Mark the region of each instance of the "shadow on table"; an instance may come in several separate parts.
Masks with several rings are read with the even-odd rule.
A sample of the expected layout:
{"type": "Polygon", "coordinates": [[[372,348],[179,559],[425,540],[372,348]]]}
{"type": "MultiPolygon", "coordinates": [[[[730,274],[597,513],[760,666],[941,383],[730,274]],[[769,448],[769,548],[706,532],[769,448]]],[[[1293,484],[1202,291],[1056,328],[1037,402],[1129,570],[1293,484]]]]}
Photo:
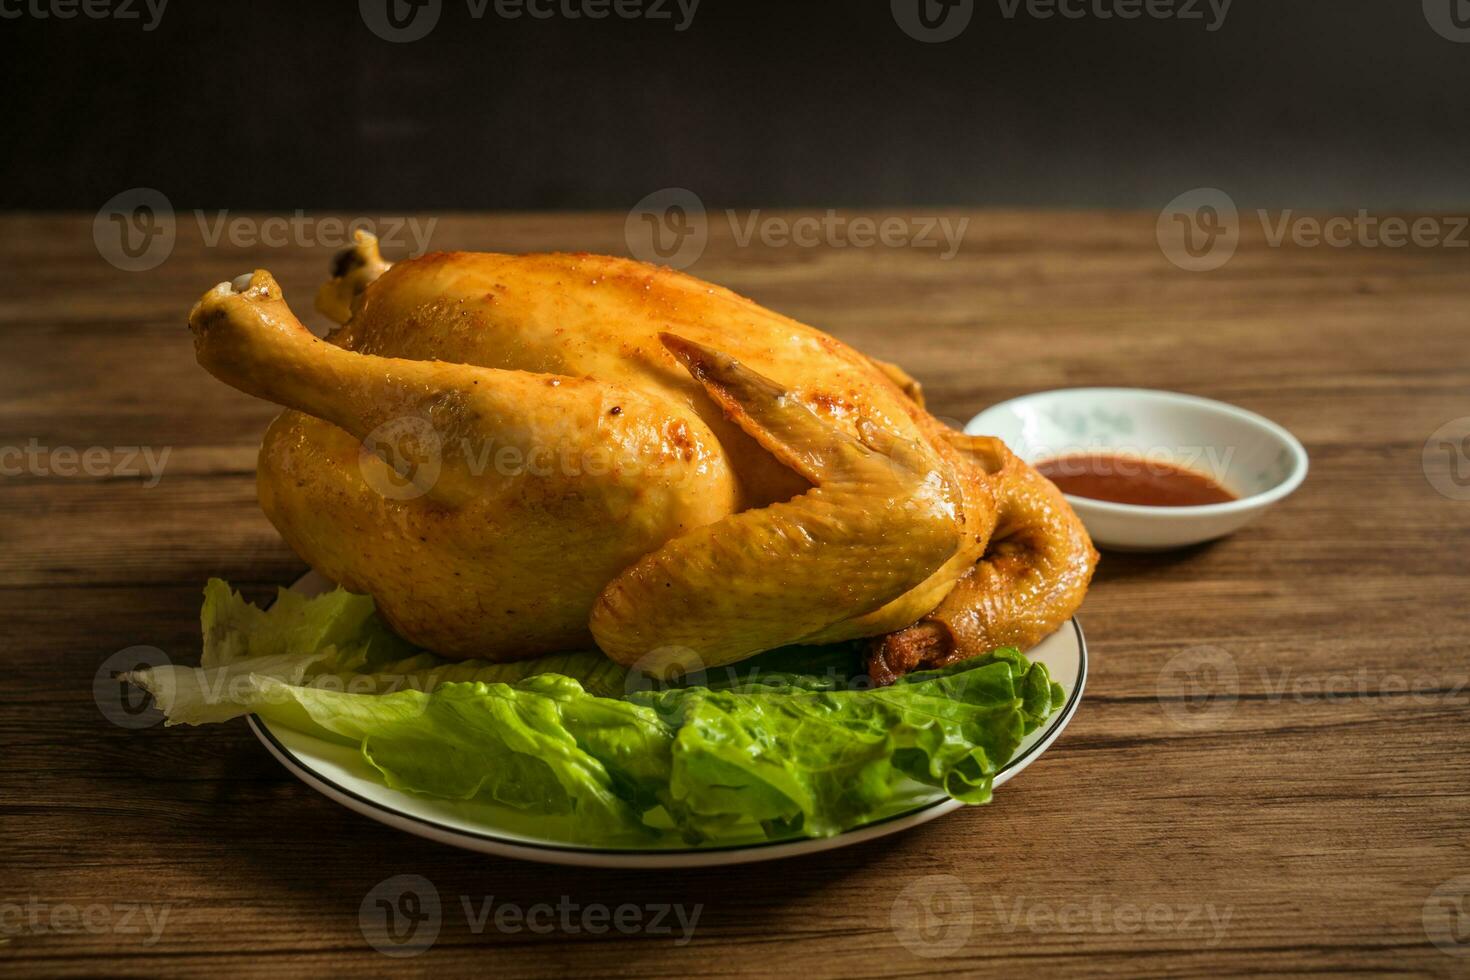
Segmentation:
{"type": "Polygon", "coordinates": [[[1094,585],[1110,581],[1144,577],[1154,577],[1178,570],[1218,549],[1223,543],[1222,539],[1162,552],[1134,552],[1103,550],[1093,580],[1094,585]]]}
{"type": "MultiPolygon", "coordinates": [[[[669,954],[713,936],[725,940],[791,933],[790,907],[811,905],[814,894],[841,885],[843,879],[882,859],[899,838],[869,842],[819,854],[771,862],[698,869],[624,870],[556,866],[466,852],[389,828],[346,810],[285,775],[267,805],[254,806],[251,819],[257,830],[219,841],[250,868],[249,901],[298,907],[303,915],[320,923],[327,945],[372,951],[375,941],[386,942],[384,923],[392,923],[406,946],[420,940],[414,922],[430,922],[430,895],[438,902],[438,929],[432,949],[473,946],[533,949],[539,961],[571,944],[614,942],[597,956],[615,955],[619,973],[637,974],[640,961],[667,963],[669,954]]],[[[239,745],[240,766],[273,768],[276,764],[261,750],[239,745]]],[[[837,928],[819,918],[803,927],[814,936],[837,928]]],[[[923,826],[903,835],[911,844],[923,826]]]]}

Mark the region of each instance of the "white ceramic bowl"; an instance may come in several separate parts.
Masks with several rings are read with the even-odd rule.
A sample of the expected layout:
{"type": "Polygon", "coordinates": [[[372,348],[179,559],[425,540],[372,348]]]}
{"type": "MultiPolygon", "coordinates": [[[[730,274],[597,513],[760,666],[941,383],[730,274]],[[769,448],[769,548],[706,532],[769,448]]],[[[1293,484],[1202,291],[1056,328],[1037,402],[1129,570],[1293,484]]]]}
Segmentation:
{"type": "Polygon", "coordinates": [[[1214,478],[1240,498],[1231,502],[1187,507],[1160,507],[1113,503],[1066,495],[1098,546],[1115,550],[1154,551],[1181,547],[1223,537],[1244,526],[1300,486],[1308,470],[1308,457],[1300,442],[1284,428],[1259,415],[1225,403],[1173,392],[1124,388],[1078,388],[1035,393],[998,404],[975,416],[964,429],[969,434],[998,436],[1028,463],[1083,452],[1119,454],[1183,466],[1214,478]]]}

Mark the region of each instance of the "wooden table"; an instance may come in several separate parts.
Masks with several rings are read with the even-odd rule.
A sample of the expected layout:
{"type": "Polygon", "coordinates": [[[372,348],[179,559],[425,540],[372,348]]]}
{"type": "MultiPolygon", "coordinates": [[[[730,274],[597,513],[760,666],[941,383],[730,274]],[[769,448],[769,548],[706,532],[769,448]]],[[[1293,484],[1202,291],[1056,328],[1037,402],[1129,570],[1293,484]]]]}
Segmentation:
{"type": "MultiPolygon", "coordinates": [[[[0,447],[36,447],[19,474],[0,477],[0,588],[4,676],[0,726],[0,974],[278,975],[331,971],[553,976],[910,975],[925,973],[1180,975],[1372,971],[1447,975],[1469,974],[1470,870],[1470,499],[1453,479],[1451,451],[1423,447],[1442,422],[1470,415],[1470,282],[1462,249],[1270,246],[1250,219],[1234,260],[1212,273],[1183,272],[1160,253],[1153,214],[976,213],[954,260],[917,248],[737,247],[722,217],[695,271],[904,365],[924,383],[935,412],[958,420],[1019,392],[1078,385],[1149,386],[1218,397],[1263,413],[1295,431],[1313,457],[1307,484],[1258,525],[1215,545],[1162,556],[1106,555],[1082,614],[1095,660],[1081,712],[1053,750],[994,799],[897,837],[786,863],[684,873],[575,870],[473,856],[399,833],[343,810],[284,773],[241,723],[206,729],[123,729],[105,719],[93,697],[93,676],[111,653],[144,644],[184,660],[197,654],[200,589],[208,575],[224,576],[260,600],[304,571],[255,506],[253,451],[274,409],[223,387],[195,366],[183,319],[204,288],[258,265],[272,268],[303,313],[330,257],[327,247],[207,247],[193,216],[182,217],[172,256],[151,272],[124,273],[98,257],[90,215],[0,220],[0,447]],[[692,942],[667,934],[477,931],[469,905],[703,905],[692,942]],[[364,942],[358,908],[375,884],[398,873],[428,877],[444,900],[442,932],[426,956],[390,962],[364,942]],[[1223,651],[1237,678],[1202,709],[1161,684],[1199,647],[1223,651]],[[62,476],[67,448],[105,447],[88,474],[62,476]],[[169,450],[157,485],[122,449],[169,450]],[[928,931],[913,931],[915,908],[931,913],[928,931]]],[[[443,217],[432,234],[435,248],[624,250],[624,215],[443,217]]]]}

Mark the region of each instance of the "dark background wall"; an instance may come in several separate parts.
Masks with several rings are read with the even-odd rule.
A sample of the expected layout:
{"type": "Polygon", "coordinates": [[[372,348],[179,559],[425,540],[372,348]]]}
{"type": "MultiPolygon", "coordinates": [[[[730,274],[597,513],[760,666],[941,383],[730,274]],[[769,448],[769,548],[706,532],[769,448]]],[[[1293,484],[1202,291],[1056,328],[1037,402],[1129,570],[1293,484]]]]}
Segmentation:
{"type": "Polygon", "coordinates": [[[470,16],[465,0],[448,0],[428,37],[392,44],[369,30],[356,2],[172,0],[151,32],[138,20],[38,17],[26,10],[52,0],[0,0],[10,17],[0,21],[0,80],[7,94],[0,165],[0,208],[93,210],[119,190],[141,185],[161,189],[176,206],[251,208],[624,208],[654,189],[681,184],[717,206],[933,204],[1154,207],[1189,188],[1212,184],[1255,206],[1449,208],[1470,204],[1470,44],[1445,39],[1430,23],[1456,9],[1470,26],[1468,0],[1236,0],[1216,31],[1208,0],[1200,0],[1201,19],[1069,19],[1002,15],[1002,0],[973,0],[973,20],[954,41],[923,44],[901,31],[888,0],[703,0],[684,32],[668,20],[506,19],[470,16]]]}

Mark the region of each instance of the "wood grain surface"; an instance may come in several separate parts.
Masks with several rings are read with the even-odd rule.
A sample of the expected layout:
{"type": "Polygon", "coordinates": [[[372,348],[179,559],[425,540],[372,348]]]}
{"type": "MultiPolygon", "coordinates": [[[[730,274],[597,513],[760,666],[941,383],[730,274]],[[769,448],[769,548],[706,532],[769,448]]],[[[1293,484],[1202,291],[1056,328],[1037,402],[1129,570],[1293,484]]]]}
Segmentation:
{"type": "MultiPolygon", "coordinates": [[[[240,722],[201,730],[117,727],[99,709],[92,682],[110,654],[144,644],[185,662],[198,654],[198,607],[205,578],[222,575],[259,600],[304,571],[255,505],[254,450],[275,409],[223,387],[194,364],[184,315],[205,288],[258,265],[272,269],[303,314],[331,256],[329,247],[207,245],[193,216],[181,216],[172,255],[150,272],[121,272],[100,257],[90,216],[0,218],[0,447],[21,448],[0,480],[0,975],[357,975],[870,976],[929,974],[1178,976],[1326,973],[1470,976],[1470,487],[1470,458],[1425,443],[1443,423],[1470,415],[1470,285],[1464,248],[1272,247],[1249,219],[1236,256],[1216,272],[1186,273],[1160,253],[1153,214],[976,212],[957,256],[945,262],[937,249],[739,245],[722,215],[712,216],[709,247],[692,270],[904,366],[924,384],[935,413],[958,420],[1021,392],[1078,385],[1147,386],[1217,397],[1265,414],[1298,434],[1313,460],[1306,485],[1257,525],[1219,543],[1161,556],[1106,554],[1082,613],[1094,657],[1087,694],[1073,725],[1047,755],[994,799],[897,837],[783,863],[701,871],[643,873],[566,869],[472,855],[398,833],[338,807],[286,774],[240,722]],[[358,910],[374,885],[397,874],[423,875],[442,897],[442,928],[427,954],[395,961],[372,949],[360,929],[358,910]],[[575,915],[540,933],[477,918],[488,907],[699,906],[694,932],[592,932],[575,915]],[[1233,669],[1179,695],[1169,681],[1202,648],[1233,669]],[[64,476],[66,452],[94,448],[90,472],[64,476]],[[155,481],[128,448],[148,447],[165,465],[155,481]]],[[[432,231],[433,248],[625,251],[623,215],[442,215],[432,231]]]]}

